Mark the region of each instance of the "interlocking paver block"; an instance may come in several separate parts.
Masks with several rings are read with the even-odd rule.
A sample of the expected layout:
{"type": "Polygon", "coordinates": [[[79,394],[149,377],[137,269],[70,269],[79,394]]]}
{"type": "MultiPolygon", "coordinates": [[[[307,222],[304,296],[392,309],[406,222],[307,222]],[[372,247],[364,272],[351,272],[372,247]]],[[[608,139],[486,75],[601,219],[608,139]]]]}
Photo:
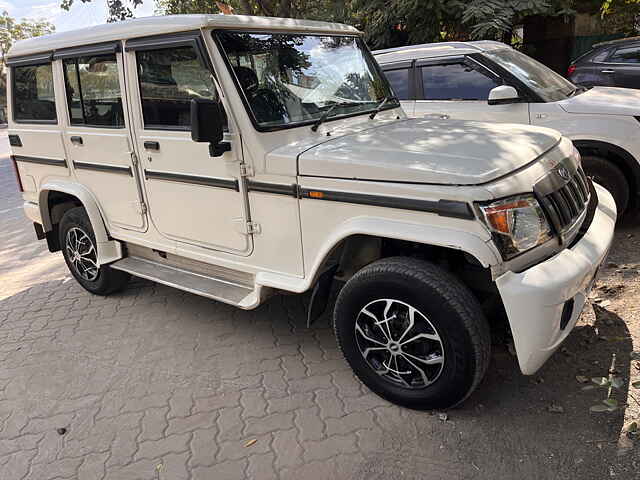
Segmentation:
{"type": "Polygon", "coordinates": [[[141,442],[135,456],[136,459],[150,459],[157,458],[170,453],[178,453],[186,451],[188,448],[188,444],[191,437],[191,433],[179,435],[173,435],[156,441],[152,440],[141,442]]]}

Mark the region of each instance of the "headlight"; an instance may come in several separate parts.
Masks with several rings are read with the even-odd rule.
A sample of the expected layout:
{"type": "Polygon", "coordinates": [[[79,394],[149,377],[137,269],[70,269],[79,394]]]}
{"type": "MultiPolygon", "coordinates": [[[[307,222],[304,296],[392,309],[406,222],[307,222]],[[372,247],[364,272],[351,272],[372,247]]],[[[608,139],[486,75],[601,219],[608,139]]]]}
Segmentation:
{"type": "Polygon", "coordinates": [[[493,233],[495,241],[505,260],[512,258],[545,242],[552,237],[551,229],[541,207],[533,195],[528,194],[511,197],[480,206],[486,223],[493,233]]]}

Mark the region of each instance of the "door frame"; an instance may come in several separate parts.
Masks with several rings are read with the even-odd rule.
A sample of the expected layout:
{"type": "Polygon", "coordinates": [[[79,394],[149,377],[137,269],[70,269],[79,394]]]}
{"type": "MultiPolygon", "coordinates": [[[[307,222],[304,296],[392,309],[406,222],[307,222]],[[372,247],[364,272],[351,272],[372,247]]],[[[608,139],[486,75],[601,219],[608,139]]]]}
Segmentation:
{"type": "MultiPolygon", "coordinates": [[[[145,232],[148,228],[148,217],[146,209],[146,198],[142,187],[141,174],[138,168],[134,132],[127,92],[126,60],[123,49],[123,42],[119,40],[76,47],[71,47],[55,51],[52,57],[52,65],[57,70],[60,83],[62,87],[60,92],[63,102],[61,106],[63,113],[58,112],[63,142],[69,166],[73,175],[77,179],[76,171],[77,167],[67,147],[65,138],[67,133],[77,130],[81,132],[97,133],[93,130],[109,132],[121,130],[110,126],[76,125],[72,124],[67,88],[64,59],[96,55],[115,54],[118,71],[118,78],[122,100],[124,127],[130,158],[130,171],[136,186],[137,196],[140,206],[142,223],[140,227],[118,223],[110,224],[102,206],[95,196],[90,187],[86,186],[99,207],[104,220],[111,229],[120,229],[138,232],[145,232]]],[[[115,168],[108,165],[95,164],[93,169],[102,171],[106,173],[111,170],[116,174],[122,174],[122,171],[117,172],[115,168]]]]}
{"type": "MultiPolygon", "coordinates": [[[[200,62],[213,78],[213,83],[222,101],[224,95],[219,89],[216,73],[200,29],[180,32],[134,38],[125,41],[123,51],[124,63],[128,81],[127,98],[131,120],[133,140],[136,149],[139,153],[138,170],[142,178],[148,178],[148,172],[145,168],[145,162],[141,159],[144,152],[140,150],[139,141],[153,131],[162,134],[184,134],[190,132],[190,128],[183,127],[155,125],[145,129],[136,51],[154,50],[171,47],[193,47],[200,62]]],[[[168,241],[175,242],[177,248],[190,247],[202,248],[212,252],[221,252],[245,257],[251,255],[254,247],[253,234],[250,230],[251,217],[250,213],[246,177],[243,173],[247,171],[244,161],[241,134],[230,132],[226,127],[223,140],[231,144],[231,151],[235,158],[231,161],[213,158],[211,160],[225,162],[233,180],[185,174],[185,175],[174,174],[175,181],[224,188],[236,191],[241,207],[242,218],[236,227],[237,232],[248,228],[246,234],[246,248],[235,249],[217,245],[204,245],[196,240],[188,241],[177,239],[163,232],[154,221],[153,208],[146,180],[141,180],[142,188],[148,208],[149,221],[154,227],[157,234],[168,241]]],[[[236,123],[227,108],[225,108],[228,124],[233,132],[237,131],[236,123]]],[[[154,172],[156,176],[164,172],[154,172]]]]}

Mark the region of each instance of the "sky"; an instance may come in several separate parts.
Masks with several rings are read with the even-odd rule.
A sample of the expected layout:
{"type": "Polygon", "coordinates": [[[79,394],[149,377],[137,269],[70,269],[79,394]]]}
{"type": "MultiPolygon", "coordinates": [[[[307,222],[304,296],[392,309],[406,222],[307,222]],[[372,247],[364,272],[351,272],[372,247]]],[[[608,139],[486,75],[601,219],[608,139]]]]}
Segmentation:
{"type": "MultiPolygon", "coordinates": [[[[105,23],[107,16],[106,0],[93,0],[89,3],[84,3],[80,0],[74,0],[74,4],[69,11],[61,10],[60,5],[60,0],[0,0],[0,12],[6,10],[11,17],[18,19],[26,18],[35,19],[46,19],[55,25],[58,32],[70,30],[105,23]]],[[[143,0],[143,4],[137,7],[134,11],[136,17],[153,15],[154,9],[154,0],[143,0]]]]}

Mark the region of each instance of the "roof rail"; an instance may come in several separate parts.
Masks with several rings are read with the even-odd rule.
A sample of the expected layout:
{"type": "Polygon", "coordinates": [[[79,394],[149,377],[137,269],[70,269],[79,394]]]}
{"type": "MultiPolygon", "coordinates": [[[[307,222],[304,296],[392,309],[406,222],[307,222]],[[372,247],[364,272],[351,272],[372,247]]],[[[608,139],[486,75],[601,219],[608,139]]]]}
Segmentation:
{"type": "Polygon", "coordinates": [[[640,36],[632,36],[634,37],[629,37],[601,42],[592,45],[592,48],[608,45],[620,43],[628,41],[640,41],[640,36]]]}

